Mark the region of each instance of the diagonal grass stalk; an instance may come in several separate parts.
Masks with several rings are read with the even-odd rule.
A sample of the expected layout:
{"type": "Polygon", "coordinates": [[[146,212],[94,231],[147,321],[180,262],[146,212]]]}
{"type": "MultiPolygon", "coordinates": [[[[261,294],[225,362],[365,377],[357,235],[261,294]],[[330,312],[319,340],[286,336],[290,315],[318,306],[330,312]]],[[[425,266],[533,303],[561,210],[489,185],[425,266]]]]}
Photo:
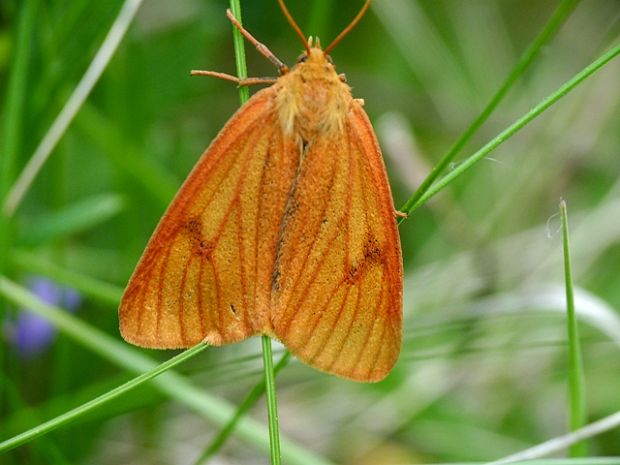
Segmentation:
{"type": "Polygon", "coordinates": [[[406,202],[407,208],[400,209],[409,215],[414,212],[457,178],[463,174],[484,157],[513,136],[520,130],[570,92],[586,79],[602,68],[620,53],[620,44],[617,44],[566,82],[547,97],[541,101],[537,105],[490,141],[480,149],[462,162],[459,166],[429,187],[414,203],[406,202]]]}
{"type": "Polygon", "coordinates": [[[61,427],[115,399],[129,391],[139,386],[190,358],[207,348],[209,345],[201,343],[183,352],[154,368],[142,374],[94,399],[50,420],[40,424],[22,433],[0,443],[0,453],[14,448],[31,441],[49,432],[61,427]]]}
{"type": "MultiPolygon", "coordinates": [[[[578,4],[578,0],[563,0],[557,8],[538,36],[534,40],[525,51],[506,79],[481,112],[461,135],[448,151],[432,169],[429,174],[414,193],[401,208],[401,211],[408,212],[410,208],[417,203],[439,176],[454,159],[470,139],[487,120],[507,94],[517,80],[533,62],[543,48],[554,36],[578,4]]],[[[398,218],[399,224],[405,218],[398,218]]]]}
{"type": "MultiPolygon", "coordinates": [[[[568,228],[567,209],[566,202],[562,200],[559,207],[561,215],[563,246],[567,320],[568,360],[568,377],[569,427],[571,431],[577,430],[585,425],[587,417],[585,399],[585,387],[583,366],[574,300],[568,228]]],[[[570,457],[583,457],[587,455],[587,445],[583,442],[579,442],[570,446],[569,453],[570,457]]]]}
{"type": "MultiPolygon", "coordinates": [[[[159,364],[138,350],[120,342],[59,308],[44,303],[27,290],[4,277],[0,276],[0,295],[18,306],[29,309],[34,313],[45,318],[54,326],[79,344],[122,368],[139,375],[145,372],[156,368],[159,364]]],[[[158,390],[198,413],[216,425],[225,425],[234,415],[234,408],[224,400],[211,396],[202,389],[193,385],[189,380],[179,374],[168,371],[150,382],[158,390]]],[[[236,436],[262,451],[270,452],[267,431],[260,425],[248,418],[242,418],[235,429],[236,436]]],[[[288,439],[281,438],[283,458],[288,463],[294,465],[331,465],[329,461],[312,453],[288,439]]]]}
{"type": "Polygon", "coordinates": [[[11,217],[18,207],[26,194],[35,178],[47,160],[104,71],[113,55],[128,29],[143,0],[125,0],[107,36],[67,102],[49,129],[6,197],[3,201],[2,209],[5,215],[11,217]]]}
{"type": "MultiPolygon", "coordinates": [[[[512,463],[519,463],[527,461],[528,465],[532,463],[530,460],[536,459],[565,450],[572,445],[589,438],[596,436],[620,426],[620,410],[610,415],[564,435],[556,437],[516,453],[510,455],[498,460],[490,462],[486,465],[502,465],[512,463]]],[[[566,463],[581,463],[586,464],[595,463],[596,459],[589,458],[585,459],[575,459],[567,460],[566,463]]],[[[613,463],[620,463],[616,456],[613,463]]]]}

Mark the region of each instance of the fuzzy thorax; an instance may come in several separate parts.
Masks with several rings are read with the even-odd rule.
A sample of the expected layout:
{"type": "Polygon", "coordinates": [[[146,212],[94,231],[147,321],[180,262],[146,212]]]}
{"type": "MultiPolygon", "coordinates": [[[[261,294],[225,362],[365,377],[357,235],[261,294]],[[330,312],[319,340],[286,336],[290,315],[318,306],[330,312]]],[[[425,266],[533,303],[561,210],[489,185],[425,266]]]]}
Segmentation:
{"type": "Polygon", "coordinates": [[[319,46],[310,48],[310,53],[289,72],[280,78],[277,84],[280,88],[277,93],[276,103],[280,121],[284,133],[293,135],[305,141],[310,141],[318,135],[324,136],[333,131],[343,131],[344,122],[352,99],[349,86],[341,80],[335,69],[319,46]]]}

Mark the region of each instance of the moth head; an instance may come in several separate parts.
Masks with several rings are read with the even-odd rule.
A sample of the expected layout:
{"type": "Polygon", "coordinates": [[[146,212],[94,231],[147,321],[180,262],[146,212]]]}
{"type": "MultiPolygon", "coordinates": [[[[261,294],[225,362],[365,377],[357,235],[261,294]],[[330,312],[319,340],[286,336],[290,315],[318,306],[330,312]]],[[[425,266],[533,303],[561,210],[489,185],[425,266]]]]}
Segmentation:
{"type": "Polygon", "coordinates": [[[319,64],[323,64],[325,61],[329,64],[334,65],[333,58],[329,55],[325,54],[321,47],[320,41],[317,36],[313,44],[313,38],[311,35],[308,39],[307,44],[308,46],[306,51],[297,57],[296,64],[311,62],[319,64]]]}
{"type": "Polygon", "coordinates": [[[313,45],[311,36],[308,41],[308,50],[299,55],[296,61],[296,65],[308,65],[310,66],[315,65],[324,67],[327,63],[331,68],[335,68],[333,60],[331,56],[324,53],[320,45],[318,37],[313,45]]]}

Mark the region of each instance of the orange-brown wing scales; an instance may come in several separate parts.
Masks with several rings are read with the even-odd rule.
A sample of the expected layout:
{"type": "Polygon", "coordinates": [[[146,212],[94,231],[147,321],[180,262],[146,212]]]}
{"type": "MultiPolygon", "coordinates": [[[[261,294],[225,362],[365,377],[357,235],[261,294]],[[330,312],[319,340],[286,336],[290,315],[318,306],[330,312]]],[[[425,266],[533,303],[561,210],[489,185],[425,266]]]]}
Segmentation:
{"type": "MultiPolygon", "coordinates": [[[[253,291],[248,294],[249,304],[253,306],[252,319],[254,327],[260,332],[269,333],[269,318],[271,303],[272,280],[279,232],[278,226],[283,216],[290,190],[290,185],[297,169],[299,158],[299,148],[290,140],[285,140],[280,130],[275,130],[271,141],[270,149],[263,161],[260,180],[255,191],[243,193],[244,199],[253,199],[254,204],[244,201],[244,206],[240,213],[243,225],[242,233],[248,245],[242,248],[247,251],[243,265],[247,270],[246,276],[252,282],[253,291]]],[[[280,128],[275,123],[274,128],[280,128]]]]}
{"type": "Polygon", "coordinates": [[[328,140],[315,140],[308,146],[284,222],[282,238],[279,243],[276,267],[277,280],[274,286],[272,322],[275,335],[302,360],[318,369],[360,381],[374,381],[382,379],[394,365],[400,350],[402,309],[402,273],[399,243],[391,196],[378,146],[370,124],[362,108],[355,103],[347,119],[344,132],[328,140]]]}
{"type": "Polygon", "coordinates": [[[297,154],[291,147],[284,147],[273,106],[273,87],[257,93],[228,123],[197,164],[159,224],[144,253],[129,283],[120,307],[121,332],[126,340],[138,345],[154,348],[174,348],[187,347],[203,340],[216,345],[237,341],[259,332],[262,326],[259,315],[267,313],[264,303],[269,301],[270,279],[273,268],[277,232],[265,237],[262,231],[273,228],[282,216],[289,188],[286,178],[290,180],[296,168],[297,154]]]}

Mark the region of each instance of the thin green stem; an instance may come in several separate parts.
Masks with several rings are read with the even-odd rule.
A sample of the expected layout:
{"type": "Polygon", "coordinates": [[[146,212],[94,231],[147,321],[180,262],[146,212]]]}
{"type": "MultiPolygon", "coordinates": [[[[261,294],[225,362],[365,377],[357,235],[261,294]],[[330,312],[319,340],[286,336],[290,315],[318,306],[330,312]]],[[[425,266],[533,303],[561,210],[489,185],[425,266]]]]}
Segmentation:
{"type": "MultiPolygon", "coordinates": [[[[563,451],[571,445],[588,438],[592,438],[605,432],[610,431],[620,426],[620,411],[617,411],[612,414],[588,424],[577,430],[548,440],[526,449],[494,461],[485,463],[488,465],[502,465],[510,463],[515,463],[531,465],[538,464],[543,465],[554,459],[538,460],[533,460],[563,451]]],[[[585,459],[567,459],[564,463],[571,464],[587,464],[596,463],[592,456],[585,459]]],[[[618,457],[613,457],[614,465],[620,463],[618,457]]]]}
{"type": "MultiPolygon", "coordinates": [[[[238,79],[243,79],[248,78],[245,54],[244,39],[241,33],[236,27],[232,26],[233,32],[233,40],[237,72],[238,79]]],[[[235,18],[242,24],[242,20],[241,9],[239,0],[230,0],[230,8],[235,18]]],[[[239,93],[240,101],[242,105],[249,99],[249,88],[246,86],[239,86],[239,93]]]]}
{"type": "MultiPolygon", "coordinates": [[[[585,388],[583,367],[574,300],[568,229],[567,210],[566,203],[563,199],[560,204],[563,238],[564,270],[566,295],[568,350],[568,381],[569,415],[569,431],[574,431],[584,426],[586,422],[585,388]]],[[[587,457],[587,445],[583,441],[569,446],[569,457],[587,457]]]]}
{"type": "MultiPolygon", "coordinates": [[[[239,406],[235,414],[225,426],[220,431],[212,441],[201,456],[195,463],[197,465],[203,465],[218,452],[230,436],[236,427],[239,421],[259,399],[265,391],[266,384],[264,379],[256,384],[239,406]]],[[[278,374],[282,368],[286,366],[290,360],[290,354],[287,350],[274,367],[274,375],[278,374]]]]}
{"type": "MultiPolygon", "coordinates": [[[[155,369],[159,364],[142,352],[125,344],[80,320],[68,312],[42,302],[29,291],[0,275],[0,297],[4,297],[17,306],[30,309],[32,312],[45,318],[57,329],[80,345],[116,365],[131,372],[138,374],[155,369]]],[[[210,395],[202,388],[195,386],[186,378],[173,371],[169,371],[150,381],[154,388],[191,409],[217,425],[224,425],[234,416],[235,408],[224,400],[210,395]]],[[[251,418],[245,417],[239,421],[235,431],[237,437],[266,453],[270,450],[265,429],[251,418]]],[[[331,465],[330,461],[314,454],[286,438],[282,438],[285,463],[292,465],[331,465]]]]}
{"type": "MultiPolygon", "coordinates": [[[[267,336],[262,336],[262,344],[265,375],[265,385],[267,400],[269,427],[271,464],[273,465],[280,465],[281,461],[280,443],[278,426],[277,411],[277,401],[275,393],[275,378],[272,355],[271,344],[271,339],[267,336]]],[[[240,80],[248,77],[245,56],[244,39],[240,32],[233,25],[233,36],[237,73],[240,80]]],[[[230,0],[230,8],[235,18],[242,24],[241,11],[239,0],[230,0]]],[[[240,86],[239,91],[240,100],[242,105],[249,99],[249,88],[240,86]]]]}
{"type": "Polygon", "coordinates": [[[269,336],[263,334],[262,339],[263,359],[265,375],[265,388],[267,401],[269,430],[271,453],[271,465],[281,465],[281,458],[279,434],[277,406],[277,400],[275,382],[275,377],[272,354],[271,339],[269,336]]]}
{"type": "Polygon", "coordinates": [[[12,216],[22,201],[40,171],[86,99],[99,79],[115,52],[137,12],[142,0],[125,0],[103,43],[65,105],[52,124],[32,156],[14,184],[9,191],[2,207],[6,216],[12,216]]]}
{"type": "MultiPolygon", "coordinates": [[[[620,465],[620,459],[616,457],[587,457],[589,458],[575,459],[572,458],[568,459],[564,459],[550,458],[535,460],[528,459],[527,461],[517,460],[488,462],[484,465],[496,465],[513,463],[519,465],[620,465]]],[[[459,464],[462,465],[482,465],[479,461],[459,464]]]]}
{"type": "Polygon", "coordinates": [[[463,174],[475,164],[503,143],[509,139],[521,129],[571,91],[586,79],[604,66],[620,53],[620,44],[618,44],[582,70],[520,118],[472,155],[465,160],[456,168],[438,181],[433,184],[414,203],[406,202],[410,206],[404,210],[407,214],[411,214],[442,190],[458,177],[463,174]]]}
{"type": "Polygon", "coordinates": [[[0,453],[14,448],[67,424],[112,400],[139,386],[197,354],[209,346],[206,344],[201,343],[166,361],[155,368],[142,374],[94,399],[55,418],[46,422],[40,424],[33,428],[0,443],[0,453]]]}
{"type": "MultiPolygon", "coordinates": [[[[576,6],[579,0],[563,0],[553,14],[540,33],[525,51],[506,79],[484,109],[463,133],[449,150],[434,167],[415,192],[399,210],[410,214],[420,199],[428,190],[433,183],[452,161],[470,139],[485,122],[497,107],[516,81],[525,71],[534,60],[547,42],[552,38],[563,23],[576,6]]],[[[406,218],[399,218],[399,224],[406,218]]]]}

